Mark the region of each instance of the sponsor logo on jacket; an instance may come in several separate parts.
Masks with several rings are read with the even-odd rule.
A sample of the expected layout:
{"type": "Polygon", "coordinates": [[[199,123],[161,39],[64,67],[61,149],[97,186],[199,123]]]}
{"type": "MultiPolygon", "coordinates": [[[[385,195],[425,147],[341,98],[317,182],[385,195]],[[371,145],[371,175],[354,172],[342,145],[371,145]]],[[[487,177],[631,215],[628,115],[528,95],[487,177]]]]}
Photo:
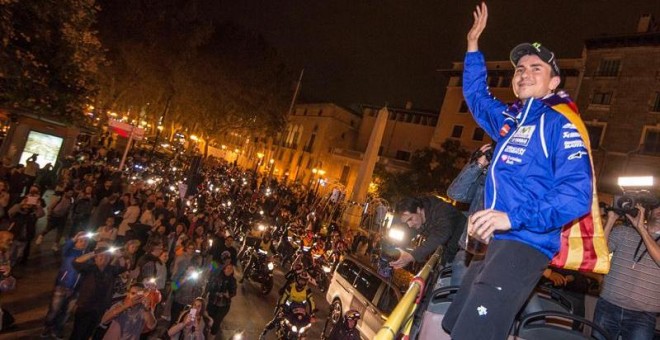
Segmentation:
{"type": "Polygon", "coordinates": [[[511,144],[523,146],[527,146],[535,130],[536,126],[534,125],[526,125],[519,127],[509,141],[509,144],[511,144]]]}

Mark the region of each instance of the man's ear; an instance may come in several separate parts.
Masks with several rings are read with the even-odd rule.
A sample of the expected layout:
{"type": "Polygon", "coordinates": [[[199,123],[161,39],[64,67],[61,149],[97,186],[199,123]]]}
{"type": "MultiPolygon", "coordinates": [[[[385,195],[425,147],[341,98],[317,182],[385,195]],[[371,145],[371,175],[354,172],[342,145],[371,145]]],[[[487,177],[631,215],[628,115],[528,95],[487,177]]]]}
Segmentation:
{"type": "Polygon", "coordinates": [[[555,91],[557,89],[561,82],[561,78],[558,76],[553,76],[551,80],[549,86],[549,88],[553,91],[555,91]]]}

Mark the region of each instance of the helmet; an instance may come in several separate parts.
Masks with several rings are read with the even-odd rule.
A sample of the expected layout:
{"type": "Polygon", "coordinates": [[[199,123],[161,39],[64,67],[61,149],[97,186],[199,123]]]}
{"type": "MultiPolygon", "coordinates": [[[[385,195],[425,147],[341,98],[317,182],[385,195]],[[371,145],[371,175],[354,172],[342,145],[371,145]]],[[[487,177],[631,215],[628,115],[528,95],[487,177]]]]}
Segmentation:
{"type": "Polygon", "coordinates": [[[354,310],[350,310],[346,312],[345,317],[346,320],[358,320],[361,318],[361,314],[358,311],[354,310]]]}

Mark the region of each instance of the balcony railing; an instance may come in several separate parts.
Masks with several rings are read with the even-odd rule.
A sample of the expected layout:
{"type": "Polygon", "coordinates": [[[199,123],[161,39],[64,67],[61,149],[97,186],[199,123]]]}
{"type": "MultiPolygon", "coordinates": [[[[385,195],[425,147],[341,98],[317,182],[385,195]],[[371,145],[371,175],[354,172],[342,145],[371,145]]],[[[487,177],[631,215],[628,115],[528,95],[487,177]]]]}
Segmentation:
{"type": "MultiPolygon", "coordinates": [[[[412,327],[413,317],[420,301],[420,296],[423,292],[426,281],[429,279],[431,272],[438,262],[441,256],[443,251],[442,247],[439,247],[411,282],[406,293],[405,293],[387,319],[384,324],[376,335],[374,339],[379,340],[390,340],[397,339],[400,334],[407,339],[412,327]]],[[[434,284],[434,282],[429,282],[429,284],[434,284]]]]}

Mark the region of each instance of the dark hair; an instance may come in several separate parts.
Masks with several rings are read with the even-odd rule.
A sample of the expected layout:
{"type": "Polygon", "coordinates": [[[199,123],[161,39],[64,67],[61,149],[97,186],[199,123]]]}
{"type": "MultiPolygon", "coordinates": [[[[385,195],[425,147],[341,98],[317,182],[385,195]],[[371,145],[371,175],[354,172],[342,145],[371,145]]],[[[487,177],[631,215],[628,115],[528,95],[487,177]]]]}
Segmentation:
{"type": "Polygon", "coordinates": [[[407,212],[412,213],[416,213],[418,208],[424,208],[420,199],[416,197],[406,197],[397,203],[396,207],[396,211],[399,213],[407,212]]]}
{"type": "Polygon", "coordinates": [[[140,288],[138,289],[144,290],[145,288],[144,284],[140,283],[132,283],[129,288],[129,290],[132,288],[140,288]]]}

